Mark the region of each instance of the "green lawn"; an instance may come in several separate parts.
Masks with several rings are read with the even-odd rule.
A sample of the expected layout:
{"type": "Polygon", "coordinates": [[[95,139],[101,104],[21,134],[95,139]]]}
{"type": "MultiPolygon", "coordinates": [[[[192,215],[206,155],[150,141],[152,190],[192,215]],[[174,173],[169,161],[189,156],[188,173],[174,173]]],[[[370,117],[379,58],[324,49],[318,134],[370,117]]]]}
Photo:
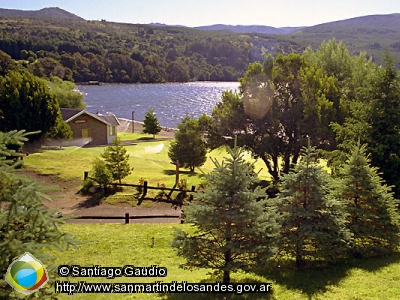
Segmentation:
{"type": "MultiPolygon", "coordinates": [[[[85,280],[89,282],[154,282],[158,280],[168,283],[173,281],[204,282],[215,282],[222,279],[211,276],[208,270],[185,271],[178,266],[185,261],[176,256],[170,245],[172,238],[173,226],[189,228],[189,225],[172,224],[69,224],[63,226],[62,230],[73,234],[83,243],[79,249],[71,249],[64,252],[54,251],[56,265],[66,264],[71,261],[82,266],[95,265],[121,267],[125,265],[146,266],[156,265],[168,268],[168,276],[164,278],[127,278],[123,277],[111,280],[103,278],[70,278],[73,282],[85,280]],[[153,237],[156,245],[151,247],[153,237]]],[[[348,261],[320,270],[314,269],[301,272],[278,266],[268,268],[252,273],[237,273],[232,276],[233,282],[272,283],[272,298],[280,299],[400,299],[400,254],[388,257],[375,259],[348,261]]],[[[74,147],[67,147],[62,149],[44,150],[30,155],[24,159],[26,167],[45,174],[55,174],[62,178],[76,183],[78,188],[82,181],[83,172],[91,170],[91,160],[103,152],[103,147],[82,148],[74,147]]],[[[170,163],[167,153],[170,140],[139,143],[126,147],[130,155],[130,162],[135,171],[124,182],[137,183],[141,177],[148,180],[151,186],[161,182],[172,187],[175,179],[175,166],[170,163]]],[[[143,294],[137,295],[124,294],[111,296],[116,299],[205,299],[267,299],[267,294],[248,294],[240,296],[225,294],[221,295],[209,294],[172,294],[168,295],[152,294],[143,294]]],[[[187,178],[188,185],[196,185],[202,181],[200,170],[193,174],[183,171],[180,178],[187,178]]],[[[73,296],[82,299],[111,299],[109,294],[77,294],[73,296]]],[[[228,153],[223,149],[213,150],[209,155],[220,160],[228,153]]],[[[214,168],[209,158],[201,170],[208,172],[214,168]]],[[[262,179],[268,179],[269,175],[265,169],[260,173],[262,179]]],[[[258,161],[255,169],[263,168],[263,163],[258,161]]],[[[59,295],[61,299],[70,299],[71,295],[59,295]]],[[[249,153],[246,159],[251,160],[249,153]]]]}
{"type": "MultiPolygon", "coordinates": [[[[52,253],[57,257],[55,265],[74,263],[83,266],[99,265],[105,267],[121,267],[128,265],[148,267],[155,265],[167,268],[168,273],[167,277],[159,278],[134,278],[120,277],[115,279],[95,278],[70,278],[71,282],[79,281],[112,283],[119,282],[150,282],[161,281],[168,284],[173,281],[202,282],[215,282],[222,279],[209,274],[209,270],[200,270],[190,271],[179,268],[179,264],[185,261],[177,256],[170,246],[174,226],[189,229],[190,225],[170,224],[69,224],[63,226],[62,230],[71,233],[83,242],[80,248],[61,252],[57,250],[52,253]],[[153,237],[156,245],[151,247],[153,237]]],[[[237,273],[232,276],[232,282],[263,283],[272,283],[272,299],[400,299],[400,255],[395,255],[390,257],[357,261],[352,261],[320,270],[316,269],[299,272],[277,267],[272,267],[253,273],[237,273]]],[[[130,294],[112,295],[114,299],[189,299],[253,299],[267,299],[267,294],[248,294],[240,296],[227,294],[220,295],[210,294],[172,294],[166,295],[150,294],[130,294]]],[[[111,294],[75,294],[73,299],[110,299],[111,294]]],[[[71,295],[60,295],[60,299],[71,299],[71,295]]],[[[59,280],[67,280],[66,277],[59,280]]]]}
{"type": "MultiPolygon", "coordinates": [[[[77,189],[83,178],[83,172],[91,170],[91,163],[96,156],[100,156],[105,147],[97,147],[81,148],[73,146],[59,149],[53,149],[43,150],[39,152],[33,153],[24,159],[24,163],[26,168],[35,170],[44,174],[53,174],[58,176],[63,179],[77,181],[77,189]]],[[[149,185],[156,186],[163,183],[168,187],[172,187],[175,182],[175,166],[171,164],[168,155],[168,150],[170,141],[156,141],[152,142],[140,142],[134,145],[125,146],[130,156],[130,164],[134,169],[131,175],[125,178],[122,182],[129,183],[138,184],[140,178],[147,180],[149,185]]],[[[192,175],[187,169],[181,169],[180,179],[187,179],[188,186],[197,185],[202,181],[201,172],[198,168],[192,175]]],[[[211,151],[207,156],[221,160],[227,154],[224,148],[211,151]]],[[[265,179],[270,178],[268,173],[262,161],[256,162],[256,170],[264,168],[260,174],[260,178],[265,179]]],[[[203,167],[200,168],[203,172],[208,173],[215,167],[209,158],[203,167]]],[[[251,156],[249,153],[246,158],[251,161],[251,156]]]]}
{"type": "MultiPolygon", "coordinates": [[[[137,133],[125,132],[118,132],[118,136],[122,141],[129,140],[148,140],[153,138],[153,136],[148,134],[137,133]]],[[[164,138],[163,136],[157,135],[156,134],[155,138],[164,138]]]]}

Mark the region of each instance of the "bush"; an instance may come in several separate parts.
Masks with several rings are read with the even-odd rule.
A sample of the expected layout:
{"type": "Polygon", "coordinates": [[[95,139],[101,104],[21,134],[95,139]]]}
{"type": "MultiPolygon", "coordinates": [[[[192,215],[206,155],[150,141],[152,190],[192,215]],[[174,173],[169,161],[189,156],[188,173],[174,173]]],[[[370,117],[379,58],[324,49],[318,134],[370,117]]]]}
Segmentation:
{"type": "Polygon", "coordinates": [[[102,155],[100,155],[104,158],[106,167],[109,171],[111,175],[113,180],[118,180],[120,184],[122,179],[126,177],[130,174],[132,169],[129,164],[129,156],[126,149],[122,144],[121,138],[116,137],[110,146],[106,147],[102,155]]]}
{"type": "Polygon", "coordinates": [[[93,179],[104,189],[104,193],[108,191],[108,186],[111,184],[112,180],[112,175],[108,168],[106,166],[105,162],[99,158],[95,158],[95,159],[92,164],[92,169],[93,179]]]}
{"type": "Polygon", "coordinates": [[[94,182],[90,178],[86,178],[83,183],[82,192],[86,193],[88,192],[90,188],[94,186],[94,182]]]}

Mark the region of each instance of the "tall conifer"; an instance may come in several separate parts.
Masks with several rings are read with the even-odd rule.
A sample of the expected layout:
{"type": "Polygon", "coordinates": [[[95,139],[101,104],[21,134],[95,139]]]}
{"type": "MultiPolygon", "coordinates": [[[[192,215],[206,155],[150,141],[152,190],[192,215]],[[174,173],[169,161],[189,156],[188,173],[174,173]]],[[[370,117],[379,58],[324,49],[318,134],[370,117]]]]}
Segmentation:
{"type": "Polygon", "coordinates": [[[196,229],[193,234],[180,230],[176,230],[172,246],[177,249],[178,255],[187,258],[187,263],[182,266],[189,269],[196,268],[210,268],[223,273],[223,283],[230,283],[230,273],[239,269],[246,270],[258,263],[265,263],[266,259],[273,251],[275,239],[279,233],[279,227],[276,221],[277,216],[276,209],[268,207],[265,198],[265,191],[260,188],[252,189],[251,186],[258,180],[252,166],[243,159],[244,153],[241,148],[236,147],[229,151],[230,157],[221,163],[214,161],[215,167],[214,171],[207,175],[207,186],[188,207],[186,211],[187,221],[193,223],[196,229]]]}
{"type": "Polygon", "coordinates": [[[111,145],[105,148],[104,152],[101,156],[104,158],[106,167],[110,172],[112,176],[113,180],[117,180],[121,185],[121,180],[131,174],[131,168],[129,162],[129,156],[126,149],[122,144],[121,139],[117,136],[113,141],[111,145]]]}
{"type": "Polygon", "coordinates": [[[156,134],[158,134],[162,129],[162,128],[159,123],[156,115],[153,108],[150,108],[145,114],[145,118],[143,121],[143,128],[142,132],[146,134],[152,134],[154,139],[156,134]]]}
{"type": "Polygon", "coordinates": [[[282,215],[282,225],[280,250],[283,254],[295,257],[296,261],[296,266],[299,268],[305,265],[306,261],[318,260],[321,261],[331,261],[345,254],[347,248],[347,244],[351,237],[350,233],[346,230],[345,225],[346,219],[341,203],[330,197],[328,174],[318,164],[315,149],[309,143],[308,147],[303,147],[301,151],[301,161],[296,165],[295,169],[288,174],[284,176],[282,183],[282,190],[277,199],[282,215]]]}
{"type": "Polygon", "coordinates": [[[400,199],[400,78],[393,59],[386,53],[383,58],[384,62],[383,68],[379,70],[373,78],[367,94],[372,101],[370,120],[369,121],[371,128],[369,135],[371,141],[368,145],[368,151],[370,155],[372,165],[377,167],[382,174],[382,178],[392,187],[396,197],[400,199]]]}
{"type": "Polygon", "coordinates": [[[354,242],[352,246],[352,252],[354,256],[359,257],[382,254],[395,251],[399,244],[399,214],[396,210],[396,204],[389,187],[385,184],[378,174],[377,168],[370,166],[370,161],[366,154],[366,147],[358,145],[353,148],[352,152],[348,157],[347,163],[342,170],[342,179],[338,181],[338,186],[335,192],[335,196],[346,203],[346,207],[348,214],[348,227],[354,235],[354,242]]]}

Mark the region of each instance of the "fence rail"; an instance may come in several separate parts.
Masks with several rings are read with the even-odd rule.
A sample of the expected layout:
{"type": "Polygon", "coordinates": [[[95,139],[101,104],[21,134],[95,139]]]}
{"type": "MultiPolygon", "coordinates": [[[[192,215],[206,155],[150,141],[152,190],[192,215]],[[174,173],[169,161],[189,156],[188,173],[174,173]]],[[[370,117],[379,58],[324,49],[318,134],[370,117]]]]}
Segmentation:
{"type": "Polygon", "coordinates": [[[125,216],[95,216],[97,215],[89,216],[79,216],[73,219],[113,219],[118,220],[123,219],[125,220],[125,224],[129,224],[131,219],[145,219],[162,218],[181,219],[181,216],[173,215],[140,215],[132,216],[128,213],[125,213],[125,216]]]}
{"type": "MultiPolygon", "coordinates": [[[[176,185],[175,184],[173,188],[162,187],[158,186],[157,187],[151,186],[149,186],[147,181],[145,180],[142,185],[134,184],[116,183],[112,183],[113,186],[125,186],[141,188],[143,192],[141,199],[142,199],[146,196],[149,189],[156,190],[166,191],[170,191],[168,198],[170,198],[171,194],[175,191],[179,192],[196,193],[195,186],[192,186],[190,190],[182,189],[175,189],[176,185]]],[[[89,172],[85,171],[84,174],[84,180],[89,179],[93,180],[97,182],[96,179],[89,177],[89,172]]],[[[193,195],[190,195],[190,202],[193,198],[193,195]]]]}

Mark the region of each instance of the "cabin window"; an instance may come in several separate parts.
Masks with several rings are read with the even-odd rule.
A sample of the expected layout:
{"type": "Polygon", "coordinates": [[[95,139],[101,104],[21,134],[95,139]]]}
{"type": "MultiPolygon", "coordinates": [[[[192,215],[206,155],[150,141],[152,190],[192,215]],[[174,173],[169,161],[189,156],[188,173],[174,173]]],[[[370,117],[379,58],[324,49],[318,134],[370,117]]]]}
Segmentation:
{"type": "Polygon", "coordinates": [[[116,134],[116,130],[115,126],[110,126],[109,129],[109,134],[110,136],[114,136],[116,134]]]}

